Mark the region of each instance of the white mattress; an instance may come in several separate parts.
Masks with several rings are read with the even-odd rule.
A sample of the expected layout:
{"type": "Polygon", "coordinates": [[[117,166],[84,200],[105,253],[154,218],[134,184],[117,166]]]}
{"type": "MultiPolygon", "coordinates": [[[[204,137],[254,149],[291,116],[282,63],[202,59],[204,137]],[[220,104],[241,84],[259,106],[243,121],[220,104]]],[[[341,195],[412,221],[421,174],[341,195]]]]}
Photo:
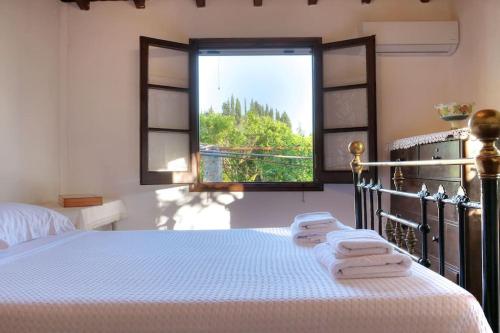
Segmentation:
{"type": "Polygon", "coordinates": [[[411,277],[395,278],[333,281],[316,261],[311,250],[297,247],[292,242],[287,228],[276,229],[245,229],[225,231],[191,231],[77,232],[0,257],[0,332],[275,332],[317,332],[490,332],[489,328],[479,305],[472,295],[438,275],[418,265],[413,265],[411,277]]]}

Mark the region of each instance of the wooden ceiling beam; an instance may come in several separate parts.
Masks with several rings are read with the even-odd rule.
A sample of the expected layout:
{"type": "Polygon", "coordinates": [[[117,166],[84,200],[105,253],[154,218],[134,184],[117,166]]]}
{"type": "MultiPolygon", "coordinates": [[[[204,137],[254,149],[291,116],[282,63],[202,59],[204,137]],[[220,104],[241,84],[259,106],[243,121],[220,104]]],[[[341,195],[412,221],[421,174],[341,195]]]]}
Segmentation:
{"type": "Polygon", "coordinates": [[[263,0],[253,0],[254,6],[257,7],[261,7],[263,4],[263,0]]]}
{"type": "Polygon", "coordinates": [[[205,7],[206,5],[206,1],[204,0],[195,0],[196,2],[197,7],[205,7]]]}
{"type": "Polygon", "coordinates": [[[308,0],[308,5],[316,5],[318,2],[318,0],[308,0]]]}
{"type": "MultiPolygon", "coordinates": [[[[371,0],[361,0],[361,3],[364,4],[370,4],[371,2],[371,0]]],[[[432,0],[420,0],[421,3],[428,3],[432,0]]]]}
{"type": "Polygon", "coordinates": [[[89,10],[90,8],[90,0],[75,0],[77,4],[81,10],[89,10]]]}
{"type": "Polygon", "coordinates": [[[145,9],[145,0],[134,0],[134,1],[136,8],[141,9],[145,9]]]}
{"type": "MultiPolygon", "coordinates": [[[[81,10],[89,10],[90,8],[90,2],[93,1],[107,1],[109,0],[60,0],[63,2],[68,3],[75,2],[81,10]]],[[[144,9],[145,7],[145,0],[133,0],[134,3],[136,8],[140,9],[144,9]]],[[[123,1],[130,1],[128,0],[120,0],[123,1]]],[[[115,0],[111,0],[109,1],[114,1],[115,0]]]]}

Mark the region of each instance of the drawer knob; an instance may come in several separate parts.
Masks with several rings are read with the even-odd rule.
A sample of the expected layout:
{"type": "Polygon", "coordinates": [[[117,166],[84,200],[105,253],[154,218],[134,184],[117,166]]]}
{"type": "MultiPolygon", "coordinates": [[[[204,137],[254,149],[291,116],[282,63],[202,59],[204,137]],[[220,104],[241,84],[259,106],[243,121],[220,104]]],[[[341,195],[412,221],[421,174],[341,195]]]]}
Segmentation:
{"type": "Polygon", "coordinates": [[[439,242],[439,237],[435,236],[433,236],[432,239],[433,242],[439,242]]]}
{"type": "Polygon", "coordinates": [[[440,150],[438,149],[440,148],[436,148],[435,150],[435,154],[433,154],[432,159],[433,160],[438,160],[442,158],[438,155],[440,150]]]}

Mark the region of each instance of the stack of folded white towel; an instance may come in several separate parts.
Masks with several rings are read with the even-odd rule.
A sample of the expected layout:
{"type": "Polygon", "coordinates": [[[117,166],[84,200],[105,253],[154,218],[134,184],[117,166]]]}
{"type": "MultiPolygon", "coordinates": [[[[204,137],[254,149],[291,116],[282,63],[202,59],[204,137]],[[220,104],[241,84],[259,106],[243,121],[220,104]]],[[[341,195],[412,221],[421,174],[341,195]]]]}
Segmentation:
{"type": "Polygon", "coordinates": [[[291,225],[292,238],[297,245],[304,246],[313,246],[326,241],[326,237],[327,233],[337,230],[352,230],[352,228],[346,226],[340,222],[329,213],[327,212],[311,212],[313,213],[308,213],[297,215],[291,225]]]}
{"type": "Polygon", "coordinates": [[[326,235],[326,242],[315,246],[314,251],[316,257],[322,265],[326,268],[333,278],[342,279],[365,278],[394,277],[410,276],[410,268],[413,260],[408,256],[394,251],[392,245],[372,230],[352,230],[340,230],[331,232],[326,235]]]}

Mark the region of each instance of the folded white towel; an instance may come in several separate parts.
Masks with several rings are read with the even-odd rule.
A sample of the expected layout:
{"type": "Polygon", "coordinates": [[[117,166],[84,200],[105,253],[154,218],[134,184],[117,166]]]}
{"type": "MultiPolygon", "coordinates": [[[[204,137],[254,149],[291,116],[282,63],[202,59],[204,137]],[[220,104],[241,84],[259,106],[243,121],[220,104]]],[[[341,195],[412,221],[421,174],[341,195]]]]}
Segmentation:
{"type": "Polygon", "coordinates": [[[305,230],[300,230],[296,224],[292,224],[291,228],[291,232],[293,240],[297,245],[306,246],[312,246],[326,241],[326,234],[334,230],[335,225],[328,227],[324,227],[323,229],[305,230]]]}
{"type": "Polygon", "coordinates": [[[338,259],[363,256],[372,255],[376,255],[391,254],[393,251],[393,246],[379,235],[376,231],[370,230],[359,229],[357,230],[346,230],[331,232],[327,234],[326,239],[327,243],[331,246],[331,250],[338,259]]]}
{"type": "Polygon", "coordinates": [[[330,232],[337,230],[353,230],[352,228],[343,224],[337,220],[335,220],[335,223],[331,223],[310,229],[301,229],[298,223],[292,223],[291,228],[291,232],[293,240],[297,245],[306,246],[312,246],[326,241],[326,235],[330,232]]]}
{"type": "Polygon", "coordinates": [[[299,229],[321,229],[329,226],[339,221],[328,212],[311,212],[297,215],[294,219],[293,224],[297,225],[299,229]]]}
{"type": "Polygon", "coordinates": [[[412,259],[406,255],[397,253],[382,255],[375,255],[342,259],[337,258],[332,254],[330,245],[327,243],[322,243],[314,246],[314,252],[317,259],[328,271],[333,278],[340,279],[374,278],[391,277],[401,277],[410,275],[410,268],[412,264],[412,259]]]}

